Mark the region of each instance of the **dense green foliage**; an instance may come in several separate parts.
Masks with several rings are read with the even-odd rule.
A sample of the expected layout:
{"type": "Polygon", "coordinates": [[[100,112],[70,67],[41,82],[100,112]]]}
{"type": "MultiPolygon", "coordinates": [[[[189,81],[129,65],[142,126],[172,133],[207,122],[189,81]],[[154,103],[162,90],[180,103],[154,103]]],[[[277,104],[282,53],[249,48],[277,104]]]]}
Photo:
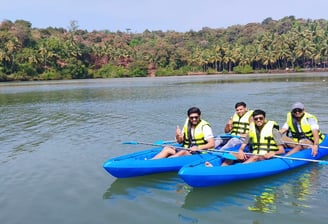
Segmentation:
{"type": "Polygon", "coordinates": [[[120,77],[179,75],[201,72],[207,74],[220,72],[225,73],[234,72],[238,73],[267,72],[273,70],[295,70],[325,68],[328,63],[328,22],[324,20],[313,20],[295,19],[292,15],[277,21],[270,18],[265,19],[262,23],[252,23],[245,25],[237,25],[222,29],[216,29],[204,28],[197,32],[192,30],[184,33],[172,31],[146,31],[142,33],[98,31],[89,32],[78,29],[77,21],[72,21],[68,29],[50,27],[46,29],[33,28],[30,22],[22,20],[11,21],[5,20],[0,23],[0,81],[27,80],[74,79],[95,78],[120,77]]]}

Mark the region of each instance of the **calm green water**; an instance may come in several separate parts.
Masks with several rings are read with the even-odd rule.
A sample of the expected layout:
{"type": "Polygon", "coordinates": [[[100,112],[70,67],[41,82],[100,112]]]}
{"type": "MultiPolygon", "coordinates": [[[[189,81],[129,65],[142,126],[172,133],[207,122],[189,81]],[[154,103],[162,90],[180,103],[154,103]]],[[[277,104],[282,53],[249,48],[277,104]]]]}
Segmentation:
{"type": "Polygon", "coordinates": [[[104,171],[101,164],[108,158],[140,150],[146,147],[138,145],[122,145],[121,142],[134,140],[148,142],[173,139],[176,125],[182,126],[185,119],[187,109],[192,106],[200,106],[203,118],[211,122],[216,135],[222,133],[226,121],[234,111],[234,104],[238,101],[245,101],[250,109],[265,109],[268,119],[275,119],[281,126],[285,119],[285,115],[294,101],[302,101],[309,112],[318,116],[322,131],[328,133],[328,73],[298,75],[270,75],[264,79],[257,75],[247,76],[230,75],[226,76],[116,79],[100,80],[40,82],[0,84],[0,210],[0,223],[9,224],[78,224],[129,223],[133,224],[156,223],[184,224],[189,223],[326,223],[328,202],[328,166],[312,164],[297,170],[272,177],[236,183],[218,187],[194,189],[188,186],[174,173],[163,174],[129,179],[116,179],[104,171]]]}

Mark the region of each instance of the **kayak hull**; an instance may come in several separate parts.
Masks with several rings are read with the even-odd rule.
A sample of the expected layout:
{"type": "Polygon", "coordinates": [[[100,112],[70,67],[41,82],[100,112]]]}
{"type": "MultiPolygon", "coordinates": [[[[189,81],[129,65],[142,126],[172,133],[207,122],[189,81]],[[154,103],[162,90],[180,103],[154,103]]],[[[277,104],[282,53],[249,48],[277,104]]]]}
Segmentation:
{"type": "MultiPolygon", "coordinates": [[[[259,178],[284,172],[310,163],[310,161],[286,159],[284,158],[274,158],[246,164],[239,163],[228,166],[221,166],[222,160],[221,156],[209,160],[214,167],[207,167],[204,160],[195,161],[182,167],[179,171],[179,176],[189,185],[193,187],[205,187],[216,186],[238,181],[259,178]]],[[[318,154],[316,157],[312,157],[310,148],[301,151],[291,155],[290,157],[303,159],[316,160],[328,155],[328,150],[325,146],[328,146],[328,139],[327,135],[319,147],[318,154]],[[320,148],[320,146],[324,146],[325,148],[320,148]]]]}
{"type": "Polygon", "coordinates": [[[215,157],[219,157],[219,153],[202,153],[186,156],[158,159],[151,160],[151,158],[161,151],[162,148],[154,148],[114,158],[107,160],[103,165],[103,167],[108,173],[117,178],[127,178],[139,176],[143,176],[157,173],[170,172],[176,172],[183,166],[194,161],[201,160],[206,160],[215,157]]]}

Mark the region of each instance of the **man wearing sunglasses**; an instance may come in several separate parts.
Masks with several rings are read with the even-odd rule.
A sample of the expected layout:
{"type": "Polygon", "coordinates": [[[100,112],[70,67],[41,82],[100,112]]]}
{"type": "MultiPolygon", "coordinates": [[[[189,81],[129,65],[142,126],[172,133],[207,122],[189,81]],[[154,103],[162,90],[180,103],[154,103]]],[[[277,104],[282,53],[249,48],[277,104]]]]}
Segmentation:
{"type": "MultiPolygon", "coordinates": [[[[303,104],[299,102],[292,104],[291,112],[288,112],[286,121],[282,128],[281,127],[280,133],[284,134],[290,132],[292,138],[287,138],[289,137],[284,136],[284,141],[289,143],[285,144],[293,149],[286,154],[290,155],[303,149],[303,147],[301,144],[311,145],[312,152],[312,156],[315,157],[318,152],[318,145],[323,141],[324,137],[319,128],[318,120],[315,116],[311,114],[306,112],[303,104]],[[295,142],[295,144],[292,144],[289,142],[295,142]]],[[[308,148],[306,145],[304,148],[308,148]]]]}
{"type": "Polygon", "coordinates": [[[199,108],[195,107],[191,107],[187,112],[188,116],[185,122],[184,126],[182,130],[177,125],[176,132],[176,139],[178,143],[182,143],[185,150],[177,149],[172,146],[165,146],[162,151],[151,159],[156,159],[170,157],[175,157],[185,155],[190,155],[194,153],[197,153],[202,150],[206,150],[214,148],[215,145],[213,132],[212,129],[207,121],[201,119],[201,112],[199,108]]]}
{"type": "MultiPolygon", "coordinates": [[[[249,163],[254,162],[260,160],[269,159],[276,155],[285,153],[283,142],[280,135],[279,131],[279,127],[276,121],[269,121],[265,119],[266,113],[262,110],[254,110],[253,115],[252,115],[254,123],[251,123],[249,132],[239,149],[237,153],[231,153],[239,160],[245,163],[249,163]],[[247,145],[250,145],[252,156],[248,153],[244,153],[244,150],[247,145]]],[[[234,161],[226,159],[222,164],[222,166],[230,165],[234,161]]],[[[208,163],[204,165],[210,166],[208,163]]]]}

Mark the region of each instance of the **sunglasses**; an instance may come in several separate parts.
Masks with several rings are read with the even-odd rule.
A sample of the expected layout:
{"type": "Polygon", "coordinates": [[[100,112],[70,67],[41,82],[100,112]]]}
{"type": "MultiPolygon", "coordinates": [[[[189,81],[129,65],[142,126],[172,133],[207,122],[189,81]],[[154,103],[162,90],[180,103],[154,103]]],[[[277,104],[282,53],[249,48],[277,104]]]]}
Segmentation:
{"type": "Polygon", "coordinates": [[[264,117],[260,116],[261,117],[256,117],[252,118],[256,121],[259,120],[260,121],[264,120],[264,117]]]}
{"type": "Polygon", "coordinates": [[[303,112],[303,109],[297,108],[291,111],[294,113],[299,113],[303,112]]]}
{"type": "Polygon", "coordinates": [[[192,120],[198,120],[199,118],[199,116],[190,116],[189,119],[192,120]]]}

